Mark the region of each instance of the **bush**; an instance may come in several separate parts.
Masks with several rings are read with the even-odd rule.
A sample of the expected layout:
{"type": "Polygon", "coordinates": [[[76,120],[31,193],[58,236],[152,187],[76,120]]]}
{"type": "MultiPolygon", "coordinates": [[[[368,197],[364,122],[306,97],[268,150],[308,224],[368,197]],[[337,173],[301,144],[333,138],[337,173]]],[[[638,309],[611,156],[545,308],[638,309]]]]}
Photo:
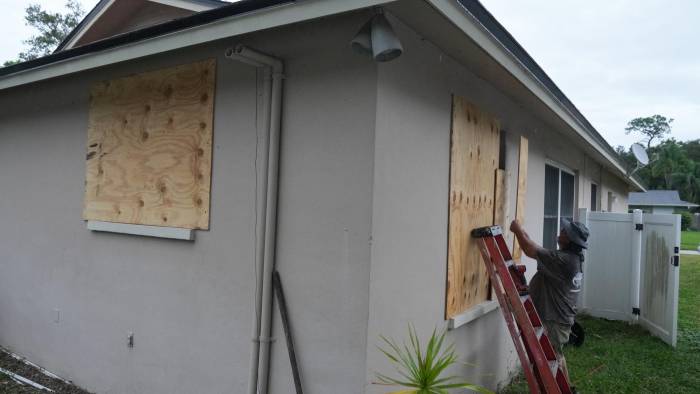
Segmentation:
{"type": "Polygon", "coordinates": [[[691,225],[693,220],[693,214],[687,211],[682,211],[681,213],[680,211],[681,219],[681,230],[683,231],[687,231],[691,225]]]}

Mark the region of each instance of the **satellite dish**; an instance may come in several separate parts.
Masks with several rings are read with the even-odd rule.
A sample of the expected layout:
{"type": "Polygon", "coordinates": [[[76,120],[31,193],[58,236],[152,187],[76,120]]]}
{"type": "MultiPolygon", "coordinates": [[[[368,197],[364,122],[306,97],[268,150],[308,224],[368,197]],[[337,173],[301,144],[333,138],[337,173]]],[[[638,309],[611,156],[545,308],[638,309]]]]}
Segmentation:
{"type": "Polygon", "coordinates": [[[649,158],[646,151],[642,145],[637,143],[631,145],[631,150],[634,156],[637,160],[642,166],[647,165],[649,162],[649,158]]]}

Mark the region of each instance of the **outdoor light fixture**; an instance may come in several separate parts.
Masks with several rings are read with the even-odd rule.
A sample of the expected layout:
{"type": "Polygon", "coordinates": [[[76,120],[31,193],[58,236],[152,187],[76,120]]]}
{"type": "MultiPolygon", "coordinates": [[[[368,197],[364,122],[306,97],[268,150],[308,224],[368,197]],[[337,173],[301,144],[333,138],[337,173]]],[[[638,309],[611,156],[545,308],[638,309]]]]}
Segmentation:
{"type": "Polygon", "coordinates": [[[365,55],[372,56],[375,61],[382,62],[390,61],[398,57],[402,54],[403,50],[401,43],[394,31],[391,25],[384,15],[382,10],[378,9],[376,14],[367,22],[362,27],[351,41],[352,48],[358,53],[365,55]]]}

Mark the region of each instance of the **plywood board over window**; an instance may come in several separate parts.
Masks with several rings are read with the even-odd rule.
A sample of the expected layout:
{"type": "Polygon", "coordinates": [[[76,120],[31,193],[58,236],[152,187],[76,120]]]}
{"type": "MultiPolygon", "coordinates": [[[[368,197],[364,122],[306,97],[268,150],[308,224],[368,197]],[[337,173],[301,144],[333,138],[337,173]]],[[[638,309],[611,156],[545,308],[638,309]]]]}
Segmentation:
{"type": "Polygon", "coordinates": [[[449,222],[446,317],[450,318],[489,298],[489,279],[477,245],[470,235],[472,228],[492,225],[494,221],[494,202],[496,179],[496,173],[499,163],[500,124],[496,119],[481,111],[461,97],[454,96],[452,120],[449,207],[449,222]]]}
{"type": "MultiPolygon", "coordinates": [[[[529,144],[527,138],[521,135],[520,139],[519,154],[518,177],[516,201],[516,219],[519,223],[524,224],[525,216],[525,210],[527,187],[528,148],[529,144]]],[[[516,237],[513,241],[513,252],[512,257],[514,261],[519,262],[521,261],[522,251],[516,237]]]]}
{"type": "Polygon", "coordinates": [[[97,83],[91,88],[86,164],[86,185],[82,219],[89,220],[198,229],[209,229],[209,217],[215,74],[215,59],[204,61],[97,83]]]}

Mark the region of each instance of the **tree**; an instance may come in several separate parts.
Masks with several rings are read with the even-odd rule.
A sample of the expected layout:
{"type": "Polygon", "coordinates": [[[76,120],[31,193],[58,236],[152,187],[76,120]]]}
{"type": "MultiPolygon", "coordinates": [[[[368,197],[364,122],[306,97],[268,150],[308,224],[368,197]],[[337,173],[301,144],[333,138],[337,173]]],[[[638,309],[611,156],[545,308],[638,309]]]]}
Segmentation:
{"type": "Polygon", "coordinates": [[[59,12],[53,13],[49,12],[41,8],[40,4],[32,4],[26,8],[25,24],[38,30],[38,34],[31,37],[31,38],[22,42],[28,46],[27,51],[19,54],[17,60],[6,61],[3,66],[8,66],[14,64],[38,58],[50,54],[58,45],[79,23],[84,13],[82,6],[75,0],[68,0],[65,6],[67,10],[64,14],[59,12]]]}
{"type": "Polygon", "coordinates": [[[631,171],[635,168],[637,161],[632,152],[630,148],[625,148],[624,146],[618,145],[615,150],[619,157],[625,165],[627,171],[631,171]]]}
{"type": "Polygon", "coordinates": [[[671,124],[674,120],[671,118],[667,118],[660,115],[652,115],[654,116],[637,118],[630,121],[625,129],[627,135],[633,132],[640,133],[644,136],[643,139],[646,143],[647,149],[651,147],[652,142],[656,139],[662,140],[664,136],[670,134],[671,130],[671,124]]]}

